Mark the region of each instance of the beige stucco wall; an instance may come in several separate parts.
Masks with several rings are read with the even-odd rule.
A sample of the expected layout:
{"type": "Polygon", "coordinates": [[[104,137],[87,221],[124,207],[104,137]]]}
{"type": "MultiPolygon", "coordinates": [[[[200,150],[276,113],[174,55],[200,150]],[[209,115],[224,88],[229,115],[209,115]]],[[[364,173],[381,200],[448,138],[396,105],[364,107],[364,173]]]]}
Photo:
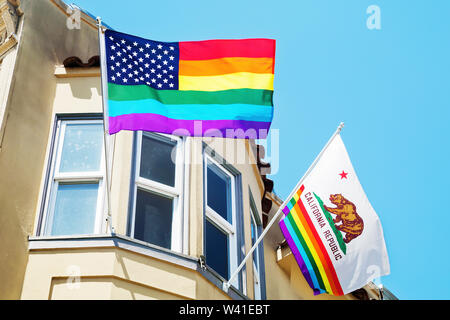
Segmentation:
{"type": "Polygon", "coordinates": [[[35,250],[30,254],[26,276],[21,299],[162,299],[229,299],[225,293],[210,283],[197,272],[163,261],[118,248],[82,248],[72,249],[35,250]]]}
{"type": "Polygon", "coordinates": [[[4,134],[0,151],[0,242],[4,244],[0,251],[0,299],[15,299],[20,297],[22,282],[28,257],[27,246],[27,236],[33,232],[41,178],[44,167],[45,154],[52,120],[52,108],[55,95],[56,82],[53,73],[55,65],[60,64],[68,56],[77,55],[84,59],[98,53],[98,49],[95,30],[82,24],[80,31],[66,29],[66,16],[50,1],[22,0],[21,4],[23,11],[23,27],[18,48],[14,74],[11,80],[11,89],[6,111],[6,121],[4,125],[4,134]]]}

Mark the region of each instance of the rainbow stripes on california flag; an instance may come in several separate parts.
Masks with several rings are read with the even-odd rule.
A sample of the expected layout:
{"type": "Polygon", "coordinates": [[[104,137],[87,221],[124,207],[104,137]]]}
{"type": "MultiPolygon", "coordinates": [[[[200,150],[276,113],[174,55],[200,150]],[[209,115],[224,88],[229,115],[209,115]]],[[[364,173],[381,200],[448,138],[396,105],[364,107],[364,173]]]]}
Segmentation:
{"type": "Polygon", "coordinates": [[[269,39],[210,40],[203,41],[163,42],[150,40],[106,29],[105,36],[105,55],[108,91],[109,130],[111,135],[121,130],[142,130],[192,136],[217,136],[235,138],[266,138],[273,116],[273,105],[272,101],[274,73],[275,40],[269,39]]]}
{"type": "Polygon", "coordinates": [[[326,293],[334,295],[344,295],[362,287],[372,280],[389,273],[390,267],[381,224],[378,217],[369,202],[360,184],[349,158],[341,137],[337,135],[332,140],[312,170],[304,179],[282,210],[285,216],[278,222],[282,232],[307,282],[315,294],[326,293]]]}

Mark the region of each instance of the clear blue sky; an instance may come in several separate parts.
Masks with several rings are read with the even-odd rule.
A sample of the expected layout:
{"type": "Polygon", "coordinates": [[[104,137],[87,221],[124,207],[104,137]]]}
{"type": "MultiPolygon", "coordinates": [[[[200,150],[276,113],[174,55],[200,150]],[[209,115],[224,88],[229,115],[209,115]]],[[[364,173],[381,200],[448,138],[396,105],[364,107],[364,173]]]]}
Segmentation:
{"type": "Polygon", "coordinates": [[[341,121],[345,122],[342,136],[356,171],[369,199],[379,216],[383,226],[391,267],[391,274],[382,278],[382,283],[401,299],[450,299],[450,259],[449,238],[450,214],[447,204],[450,188],[449,156],[450,98],[450,0],[409,0],[383,1],[348,0],[234,1],[149,1],[75,0],[76,4],[102,19],[116,30],[155,40],[172,41],[259,37],[274,38],[277,42],[274,93],[275,114],[272,128],[280,130],[280,169],[271,177],[275,182],[275,190],[282,199],[288,195],[341,121]],[[381,30],[369,30],[366,26],[368,5],[378,5],[381,11],[381,30]]]}

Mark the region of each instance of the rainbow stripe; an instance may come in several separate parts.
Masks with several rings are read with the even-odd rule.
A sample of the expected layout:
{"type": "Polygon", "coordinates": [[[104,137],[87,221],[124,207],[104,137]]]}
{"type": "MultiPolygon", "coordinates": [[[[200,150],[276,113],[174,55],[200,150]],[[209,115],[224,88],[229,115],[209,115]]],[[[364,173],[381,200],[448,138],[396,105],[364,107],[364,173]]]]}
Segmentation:
{"type": "Polygon", "coordinates": [[[205,136],[212,131],[225,137],[238,138],[265,138],[273,118],[273,92],[274,70],[275,40],[267,39],[214,40],[175,42],[158,42],[106,29],[105,38],[108,90],[109,132],[113,134],[121,130],[140,130],[161,132],[170,134],[176,132],[180,135],[205,136]]]}
{"type": "Polygon", "coordinates": [[[306,280],[315,293],[313,294],[327,293],[335,295],[343,295],[343,291],[332,262],[322,240],[317,231],[300,197],[305,187],[302,185],[283,209],[285,216],[279,223],[282,232],[306,280]]]}

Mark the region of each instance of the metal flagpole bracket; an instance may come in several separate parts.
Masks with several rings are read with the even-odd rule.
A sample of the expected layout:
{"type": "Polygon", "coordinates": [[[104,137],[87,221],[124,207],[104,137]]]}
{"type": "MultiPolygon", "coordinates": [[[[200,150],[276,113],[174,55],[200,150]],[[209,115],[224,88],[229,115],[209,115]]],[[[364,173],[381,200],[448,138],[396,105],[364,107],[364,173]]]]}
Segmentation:
{"type": "Polygon", "coordinates": [[[101,31],[103,33],[104,33],[104,29],[102,25],[102,22],[101,17],[96,17],[97,25],[101,31]]]}

